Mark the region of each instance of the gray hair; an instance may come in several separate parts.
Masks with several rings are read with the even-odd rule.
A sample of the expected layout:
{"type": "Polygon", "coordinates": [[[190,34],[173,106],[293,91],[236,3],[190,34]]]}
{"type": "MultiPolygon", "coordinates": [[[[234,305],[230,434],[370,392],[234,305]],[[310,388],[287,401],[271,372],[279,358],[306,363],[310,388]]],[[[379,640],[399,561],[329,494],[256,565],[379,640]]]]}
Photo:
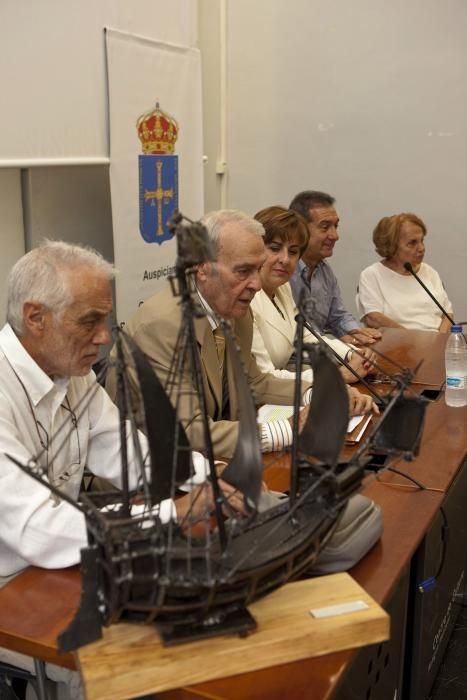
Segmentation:
{"type": "Polygon", "coordinates": [[[238,224],[243,228],[248,231],[259,236],[264,237],[265,231],[262,224],[242,211],[234,209],[226,209],[209,212],[200,220],[206,228],[210,239],[213,245],[215,254],[219,253],[219,245],[220,235],[224,227],[229,224],[238,224]]]}
{"type": "Polygon", "coordinates": [[[48,310],[52,310],[59,317],[65,307],[73,301],[67,272],[72,269],[83,267],[111,280],[115,277],[115,269],[113,265],[105,260],[100,253],[91,248],[71,244],[61,241],[44,240],[38,247],[32,250],[18,260],[9,273],[7,297],[7,321],[20,337],[23,332],[23,310],[25,302],[34,302],[43,304],[48,310]]]}

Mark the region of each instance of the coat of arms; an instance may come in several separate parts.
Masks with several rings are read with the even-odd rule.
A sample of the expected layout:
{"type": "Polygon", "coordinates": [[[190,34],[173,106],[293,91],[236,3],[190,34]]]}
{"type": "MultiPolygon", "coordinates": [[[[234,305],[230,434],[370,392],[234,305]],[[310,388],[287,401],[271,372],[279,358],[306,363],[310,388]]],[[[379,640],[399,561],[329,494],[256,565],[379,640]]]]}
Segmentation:
{"type": "Polygon", "coordinates": [[[140,217],[140,232],[144,240],[149,243],[156,242],[160,244],[173,237],[168,227],[168,222],[173,213],[178,207],[178,156],[174,154],[175,146],[179,130],[176,120],[161,110],[157,102],[155,109],[139,117],[136,125],[143,152],[139,157],[139,195],[140,217]]]}

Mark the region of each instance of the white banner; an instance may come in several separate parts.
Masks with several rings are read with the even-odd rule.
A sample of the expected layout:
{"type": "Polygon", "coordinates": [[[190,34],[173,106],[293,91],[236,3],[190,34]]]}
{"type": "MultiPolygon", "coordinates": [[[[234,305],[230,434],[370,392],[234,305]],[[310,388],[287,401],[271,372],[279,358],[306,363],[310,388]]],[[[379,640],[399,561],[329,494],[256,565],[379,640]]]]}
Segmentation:
{"type": "MultiPolygon", "coordinates": [[[[108,75],[110,139],[110,178],[115,258],[115,265],[119,271],[116,282],[116,303],[117,317],[120,323],[133,313],[139,304],[154,293],[171,272],[175,259],[175,241],[160,232],[161,221],[166,229],[167,212],[177,201],[176,188],[161,181],[159,170],[151,187],[139,182],[140,176],[139,156],[143,154],[143,143],[148,150],[155,134],[154,119],[150,114],[158,106],[163,115],[162,144],[158,144],[157,153],[169,153],[175,136],[175,153],[178,157],[178,209],[189,218],[198,219],[203,213],[202,117],[201,98],[201,72],[199,50],[166,44],[108,29],[106,35],[108,75]],[[147,236],[140,226],[140,194],[146,211],[151,207],[155,217],[155,230],[147,236]]],[[[161,155],[158,160],[174,162],[177,173],[177,159],[170,155],[161,155]]]]}

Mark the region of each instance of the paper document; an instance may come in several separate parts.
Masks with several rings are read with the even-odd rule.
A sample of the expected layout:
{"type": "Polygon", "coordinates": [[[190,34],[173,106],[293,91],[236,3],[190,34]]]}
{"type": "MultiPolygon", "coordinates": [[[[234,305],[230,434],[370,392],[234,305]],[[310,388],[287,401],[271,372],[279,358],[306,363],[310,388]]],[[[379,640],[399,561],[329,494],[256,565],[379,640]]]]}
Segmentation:
{"type": "Polygon", "coordinates": [[[360,416],[356,416],[352,418],[349,422],[349,427],[347,433],[346,444],[355,444],[359,442],[363,435],[371,419],[372,415],[370,414],[368,415],[360,416]],[[350,429],[350,425],[355,418],[359,418],[354,425],[353,431],[350,429]]]}
{"type": "Polygon", "coordinates": [[[347,430],[348,433],[352,432],[359,424],[364,418],[364,415],[355,415],[357,416],[353,416],[350,418],[347,430]]]}

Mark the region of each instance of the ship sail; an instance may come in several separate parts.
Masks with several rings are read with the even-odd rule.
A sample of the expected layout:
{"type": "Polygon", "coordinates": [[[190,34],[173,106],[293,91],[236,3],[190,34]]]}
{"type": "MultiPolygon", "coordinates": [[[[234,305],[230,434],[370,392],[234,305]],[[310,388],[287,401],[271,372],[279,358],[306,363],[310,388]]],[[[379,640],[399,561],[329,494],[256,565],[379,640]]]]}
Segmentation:
{"type": "Polygon", "coordinates": [[[232,459],[222,474],[223,479],[238,489],[244,496],[248,505],[256,507],[260,496],[262,485],[263,464],[260,441],[256,423],[256,411],[251,394],[235,343],[229,328],[224,329],[226,341],[226,349],[232,364],[232,369],[236,382],[238,397],[239,425],[239,437],[232,459]]]}
{"type": "MultiPolygon", "coordinates": [[[[178,420],[173,406],[147,359],[131,337],[118,330],[116,342],[125,346],[126,353],[133,363],[144,409],[145,432],[148,439],[151,469],[150,490],[153,506],[173,496],[174,489],[189,479],[193,472],[190,445],[183,427],[178,420]]],[[[121,413],[127,413],[128,407],[124,405],[131,402],[131,387],[127,385],[125,401],[119,406],[121,413]]],[[[120,368],[119,374],[124,374],[124,368],[120,368]]]]}
{"type": "Polygon", "coordinates": [[[338,370],[335,363],[321,346],[317,345],[308,347],[309,356],[314,374],[311,404],[306,423],[299,439],[299,450],[306,455],[312,456],[332,468],[336,466],[340,454],[344,445],[349,418],[348,395],[342,376],[338,370]]]}

